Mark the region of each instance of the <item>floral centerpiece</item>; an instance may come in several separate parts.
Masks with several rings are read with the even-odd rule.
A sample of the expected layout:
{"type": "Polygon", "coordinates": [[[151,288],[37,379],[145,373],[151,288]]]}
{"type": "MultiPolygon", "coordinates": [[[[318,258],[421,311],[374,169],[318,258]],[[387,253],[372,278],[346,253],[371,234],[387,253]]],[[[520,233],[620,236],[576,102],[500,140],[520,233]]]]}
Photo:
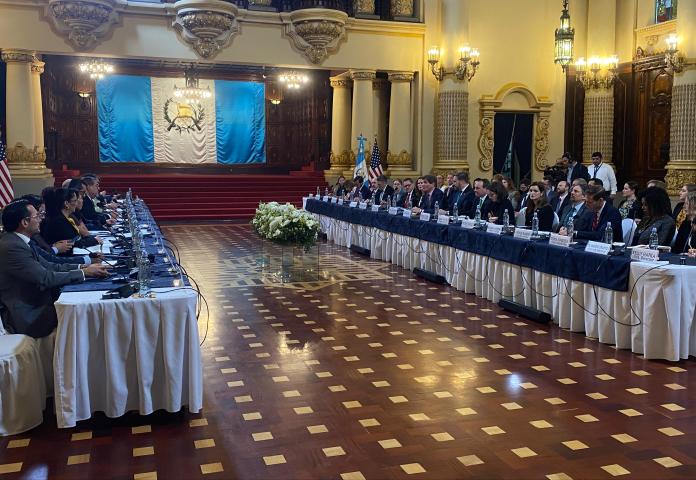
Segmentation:
{"type": "Polygon", "coordinates": [[[280,244],[302,246],[307,250],[315,244],[319,233],[319,223],[310,213],[298,209],[289,203],[281,204],[273,202],[259,204],[254,217],[251,223],[254,229],[261,237],[280,244]]]}

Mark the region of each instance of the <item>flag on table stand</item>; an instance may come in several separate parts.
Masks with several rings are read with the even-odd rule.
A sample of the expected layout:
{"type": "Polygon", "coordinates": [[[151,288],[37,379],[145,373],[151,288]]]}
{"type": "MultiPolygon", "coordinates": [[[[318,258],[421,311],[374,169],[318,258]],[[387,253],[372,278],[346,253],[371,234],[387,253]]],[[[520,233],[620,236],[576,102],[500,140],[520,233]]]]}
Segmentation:
{"type": "Polygon", "coordinates": [[[381,164],[381,156],[379,148],[377,143],[377,139],[375,138],[372,151],[371,158],[370,167],[368,170],[368,175],[370,180],[372,180],[379,176],[383,175],[383,170],[381,164]]]}
{"type": "Polygon", "coordinates": [[[11,202],[14,196],[13,188],[10,174],[7,162],[6,151],[4,144],[0,140],[0,208],[4,208],[4,206],[11,202]]]}

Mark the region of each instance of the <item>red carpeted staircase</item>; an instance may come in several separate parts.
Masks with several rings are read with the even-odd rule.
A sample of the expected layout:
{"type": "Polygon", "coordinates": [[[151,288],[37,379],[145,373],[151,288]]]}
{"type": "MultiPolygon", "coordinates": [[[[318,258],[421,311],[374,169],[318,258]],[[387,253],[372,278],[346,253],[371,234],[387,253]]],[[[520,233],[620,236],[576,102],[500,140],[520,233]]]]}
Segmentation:
{"type": "Polygon", "coordinates": [[[299,171],[294,171],[286,175],[199,175],[177,174],[101,174],[101,188],[111,192],[125,193],[131,187],[134,195],[138,195],[146,201],[154,216],[158,221],[187,220],[250,220],[254,214],[259,202],[277,201],[282,203],[289,202],[301,208],[302,197],[310,193],[315,193],[318,186],[324,191],[326,184],[323,173],[313,171],[308,167],[299,171]]]}

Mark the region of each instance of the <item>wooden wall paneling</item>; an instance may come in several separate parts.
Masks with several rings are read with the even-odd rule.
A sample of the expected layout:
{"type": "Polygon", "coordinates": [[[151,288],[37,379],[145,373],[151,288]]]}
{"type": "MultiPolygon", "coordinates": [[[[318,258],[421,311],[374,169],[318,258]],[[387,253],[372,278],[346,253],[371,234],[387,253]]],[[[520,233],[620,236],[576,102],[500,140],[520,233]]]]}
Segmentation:
{"type": "Polygon", "coordinates": [[[581,84],[576,79],[574,68],[570,67],[566,76],[566,93],[565,116],[564,150],[571,153],[574,158],[582,161],[583,145],[584,103],[585,94],[581,84]]]}

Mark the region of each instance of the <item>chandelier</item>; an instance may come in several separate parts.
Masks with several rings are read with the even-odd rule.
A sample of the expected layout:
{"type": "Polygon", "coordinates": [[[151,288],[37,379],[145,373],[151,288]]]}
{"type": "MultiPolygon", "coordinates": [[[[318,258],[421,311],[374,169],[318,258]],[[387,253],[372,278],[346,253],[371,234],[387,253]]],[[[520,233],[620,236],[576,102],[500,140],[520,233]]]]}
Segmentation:
{"type": "Polygon", "coordinates": [[[96,80],[100,80],[106,75],[110,74],[114,72],[114,66],[101,60],[94,59],[80,64],[79,67],[80,72],[85,74],[89,74],[90,79],[96,80]]]}
{"type": "Polygon", "coordinates": [[[297,90],[298,89],[309,81],[308,76],[295,71],[290,71],[279,76],[279,81],[289,89],[297,90]]]}
{"type": "Polygon", "coordinates": [[[193,66],[185,71],[185,85],[183,88],[175,85],[173,94],[175,98],[183,100],[186,104],[195,105],[199,104],[204,100],[211,98],[212,94],[209,87],[202,88],[199,84],[199,77],[193,66]]]}
{"type": "Polygon", "coordinates": [[[464,80],[471,81],[475,74],[480,64],[480,54],[478,49],[467,46],[459,48],[459,58],[455,67],[451,72],[440,64],[441,58],[440,48],[436,46],[428,50],[428,60],[431,72],[438,81],[442,81],[447,75],[453,75],[459,80],[464,80]]]}
{"type": "Polygon", "coordinates": [[[562,14],[560,18],[560,27],[555,30],[555,54],[554,63],[561,65],[564,72],[566,71],[568,66],[573,60],[574,29],[570,25],[570,16],[568,12],[568,0],[563,0],[563,7],[562,14]]]}
{"type": "Polygon", "coordinates": [[[594,89],[610,89],[617,77],[618,65],[618,56],[614,55],[609,57],[599,57],[595,56],[588,59],[587,61],[583,58],[578,59],[575,65],[578,80],[582,85],[585,90],[594,89]]]}

